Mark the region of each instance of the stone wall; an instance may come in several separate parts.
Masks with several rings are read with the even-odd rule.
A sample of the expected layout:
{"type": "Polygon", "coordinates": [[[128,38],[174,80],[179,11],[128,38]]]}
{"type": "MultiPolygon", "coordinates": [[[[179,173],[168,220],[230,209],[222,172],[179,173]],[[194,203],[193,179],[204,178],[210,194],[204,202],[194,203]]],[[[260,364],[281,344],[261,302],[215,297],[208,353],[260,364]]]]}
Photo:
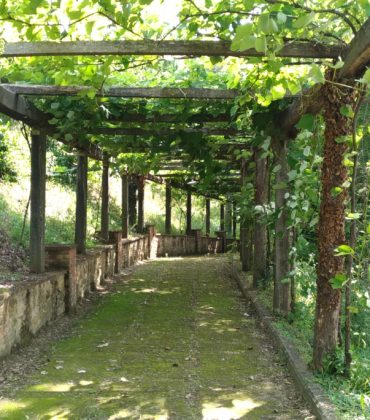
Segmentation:
{"type": "Polygon", "coordinates": [[[155,235],[154,226],[148,226],[148,234],[132,239],[122,239],[122,232],[110,232],[110,243],[87,251],[85,255],[77,255],[75,245],[51,245],[46,247],[46,264],[48,272],[41,275],[33,275],[9,288],[0,288],[0,357],[9,354],[13,348],[27,341],[32,337],[43,327],[64,314],[75,311],[76,305],[84,299],[92,291],[98,289],[104,284],[105,280],[124,269],[134,265],[146,259],[166,256],[179,256],[222,252],[225,247],[222,237],[213,238],[201,235],[200,230],[194,230],[192,235],[185,236],[175,235],[155,235]]]}

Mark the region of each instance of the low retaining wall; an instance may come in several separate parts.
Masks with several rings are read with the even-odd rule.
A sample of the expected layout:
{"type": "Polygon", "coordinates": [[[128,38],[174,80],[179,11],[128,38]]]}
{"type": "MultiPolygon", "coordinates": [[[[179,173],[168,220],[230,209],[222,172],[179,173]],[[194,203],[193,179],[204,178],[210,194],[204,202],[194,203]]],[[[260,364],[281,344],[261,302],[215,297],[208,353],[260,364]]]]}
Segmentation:
{"type": "Polygon", "coordinates": [[[10,288],[0,288],[0,357],[9,354],[14,347],[26,342],[32,337],[44,326],[66,313],[71,313],[76,309],[76,305],[92,291],[97,289],[104,284],[105,279],[109,278],[120,271],[146,259],[165,256],[178,256],[225,252],[227,240],[222,236],[216,237],[201,236],[200,230],[194,230],[192,235],[185,236],[175,235],[155,235],[154,226],[148,226],[148,234],[132,239],[122,239],[122,232],[110,232],[110,244],[98,247],[89,251],[84,255],[77,255],[75,245],[51,245],[46,247],[46,266],[49,271],[41,275],[30,275],[24,280],[17,282],[10,288]]]}

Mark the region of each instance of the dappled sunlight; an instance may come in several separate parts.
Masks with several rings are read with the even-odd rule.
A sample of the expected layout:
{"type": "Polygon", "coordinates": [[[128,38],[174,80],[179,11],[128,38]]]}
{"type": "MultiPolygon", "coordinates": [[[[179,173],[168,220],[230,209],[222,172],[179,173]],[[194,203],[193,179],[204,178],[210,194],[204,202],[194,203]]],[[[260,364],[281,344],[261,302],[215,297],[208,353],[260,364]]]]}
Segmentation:
{"type": "Polygon", "coordinates": [[[203,403],[202,416],[203,414],[203,420],[225,420],[240,419],[249,413],[254,409],[261,406],[263,404],[260,402],[256,402],[251,399],[247,398],[242,400],[238,399],[231,400],[231,407],[225,407],[225,404],[220,403],[216,402],[209,402],[203,403]]]}
{"type": "Polygon", "coordinates": [[[36,385],[29,388],[30,391],[47,392],[69,392],[75,387],[75,383],[73,382],[69,382],[65,383],[58,383],[60,384],[47,383],[36,385]]]}
{"type": "Polygon", "coordinates": [[[21,402],[9,399],[5,399],[0,401],[0,419],[1,417],[1,413],[10,413],[15,412],[19,410],[22,410],[28,406],[25,402],[21,402]]]}

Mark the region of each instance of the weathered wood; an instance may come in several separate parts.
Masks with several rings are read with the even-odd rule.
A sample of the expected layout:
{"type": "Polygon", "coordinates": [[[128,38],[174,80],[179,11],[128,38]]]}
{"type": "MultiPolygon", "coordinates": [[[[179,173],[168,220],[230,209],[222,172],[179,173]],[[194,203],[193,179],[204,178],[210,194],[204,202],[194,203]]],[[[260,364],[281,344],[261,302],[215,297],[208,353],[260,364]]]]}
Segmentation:
{"type": "MultiPolygon", "coordinates": [[[[191,134],[209,136],[213,135],[218,136],[245,136],[245,132],[232,128],[193,128],[171,129],[172,128],[147,130],[139,128],[123,128],[99,127],[97,128],[88,128],[87,131],[89,134],[104,135],[134,136],[147,137],[163,137],[176,136],[182,134],[191,134]]],[[[122,143],[126,140],[122,139],[122,143]]]]}
{"type": "Polygon", "coordinates": [[[205,200],[206,212],[206,222],[205,220],[206,228],[206,235],[210,235],[210,225],[211,227],[210,220],[211,215],[210,212],[210,198],[208,197],[207,196],[205,200]]]}
{"type": "MultiPolygon", "coordinates": [[[[96,96],[101,97],[143,98],[162,98],[185,99],[208,99],[231,100],[236,98],[238,94],[238,90],[224,89],[194,88],[166,88],[156,87],[150,88],[128,87],[112,87],[102,90],[96,90],[96,96]]],[[[95,88],[84,86],[69,86],[47,85],[32,85],[10,84],[0,84],[0,86],[13,93],[21,95],[38,96],[75,96],[84,92],[90,91],[95,88]]]]}
{"type": "Polygon", "coordinates": [[[344,63],[343,67],[339,71],[338,80],[345,78],[354,78],[360,76],[370,64],[370,19],[369,17],[365,23],[364,23],[351,42],[344,57],[344,63]]]}
{"type": "Polygon", "coordinates": [[[129,197],[129,226],[133,226],[136,225],[137,221],[137,177],[133,175],[130,176],[129,189],[129,193],[128,191],[129,197]]]}
{"type": "Polygon", "coordinates": [[[191,234],[192,228],[192,194],[190,190],[187,191],[186,211],[186,234],[189,235],[191,234]]]}
{"type": "MultiPolygon", "coordinates": [[[[51,41],[37,42],[24,42],[6,43],[1,57],[59,56],[81,56],[114,55],[118,56],[127,55],[147,55],[151,56],[174,55],[197,57],[202,56],[211,56],[258,57],[266,55],[253,49],[248,49],[244,51],[232,51],[230,41],[163,41],[141,40],[139,41],[85,41],[55,42],[51,41]]],[[[277,52],[277,56],[284,57],[309,58],[336,58],[343,53],[343,45],[327,45],[314,41],[290,41],[277,52]]]]}
{"type": "Polygon", "coordinates": [[[123,239],[128,237],[129,227],[129,187],[128,175],[126,174],[122,174],[121,177],[122,194],[121,209],[122,231],[122,235],[123,239]]]}
{"type": "Polygon", "coordinates": [[[267,283],[267,227],[264,218],[265,207],[267,203],[268,191],[268,165],[267,158],[260,158],[261,153],[259,149],[256,149],[254,154],[255,162],[255,189],[254,204],[259,210],[258,214],[255,216],[254,227],[254,235],[253,272],[253,287],[257,288],[267,283]]]}
{"type": "Polygon", "coordinates": [[[220,231],[225,231],[225,205],[224,203],[220,203],[220,231]]]}
{"type": "Polygon", "coordinates": [[[103,241],[109,241],[109,156],[105,153],[104,153],[102,165],[103,166],[102,171],[102,191],[101,214],[101,229],[100,236],[103,241]]]}
{"type": "Polygon", "coordinates": [[[206,123],[229,122],[233,121],[234,119],[231,115],[227,113],[223,113],[218,115],[214,115],[206,113],[201,113],[192,115],[180,114],[162,114],[155,112],[151,114],[147,114],[135,113],[128,112],[118,116],[110,115],[107,121],[117,123],[117,122],[128,123],[185,123],[189,124],[194,123],[206,123]]]}
{"type": "Polygon", "coordinates": [[[275,178],[276,183],[275,196],[275,207],[278,214],[275,224],[275,263],[274,296],[274,311],[281,312],[287,314],[290,310],[290,283],[287,278],[289,273],[289,257],[290,247],[288,223],[288,212],[286,208],[286,195],[288,191],[287,184],[288,165],[287,156],[287,138],[273,140],[273,146],[275,157],[275,162],[279,169],[276,173],[275,178]]]}
{"type": "Polygon", "coordinates": [[[167,234],[171,234],[172,227],[171,212],[172,208],[171,207],[171,194],[172,196],[171,185],[168,183],[166,183],[165,191],[166,193],[165,212],[165,233],[167,234]]]}
{"type": "Polygon", "coordinates": [[[75,231],[75,241],[78,253],[86,253],[86,243],[87,221],[87,191],[88,159],[85,154],[79,154],[78,159],[77,175],[76,196],[76,208],[75,231]]]}
{"type": "Polygon", "coordinates": [[[225,206],[225,228],[227,236],[230,237],[232,236],[232,202],[229,200],[227,200],[225,206]]]}
{"type": "Polygon", "coordinates": [[[19,96],[11,90],[1,85],[0,86],[0,112],[16,120],[21,121],[32,127],[39,127],[45,125],[50,118],[51,117],[39,110],[23,97],[19,96]]]}
{"type": "Polygon", "coordinates": [[[30,226],[30,268],[32,272],[41,273],[45,271],[45,206],[46,184],[46,136],[34,130],[31,135],[31,203],[30,226]]]}
{"type": "Polygon", "coordinates": [[[139,176],[141,177],[138,177],[138,218],[137,229],[138,233],[144,233],[144,205],[145,185],[145,179],[143,176],[139,176]]]}
{"type": "Polygon", "coordinates": [[[232,235],[233,239],[236,239],[237,223],[237,209],[235,201],[234,201],[232,205],[232,235]]]}

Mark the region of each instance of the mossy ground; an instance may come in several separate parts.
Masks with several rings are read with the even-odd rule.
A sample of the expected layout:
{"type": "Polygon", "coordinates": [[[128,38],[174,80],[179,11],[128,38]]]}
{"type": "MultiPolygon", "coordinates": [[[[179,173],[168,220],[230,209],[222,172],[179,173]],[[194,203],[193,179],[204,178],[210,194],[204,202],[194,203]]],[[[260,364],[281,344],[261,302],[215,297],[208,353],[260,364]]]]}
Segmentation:
{"type": "Polygon", "coordinates": [[[9,419],[197,419],[296,419],[311,418],[297,395],[285,370],[256,325],[253,317],[246,313],[246,306],[234,284],[224,274],[225,259],[215,257],[200,258],[164,259],[142,265],[130,276],[122,279],[115,292],[105,296],[92,313],[78,322],[71,337],[57,342],[50,351],[49,362],[43,369],[25,379],[26,386],[0,401],[0,418],[9,419]]]}

